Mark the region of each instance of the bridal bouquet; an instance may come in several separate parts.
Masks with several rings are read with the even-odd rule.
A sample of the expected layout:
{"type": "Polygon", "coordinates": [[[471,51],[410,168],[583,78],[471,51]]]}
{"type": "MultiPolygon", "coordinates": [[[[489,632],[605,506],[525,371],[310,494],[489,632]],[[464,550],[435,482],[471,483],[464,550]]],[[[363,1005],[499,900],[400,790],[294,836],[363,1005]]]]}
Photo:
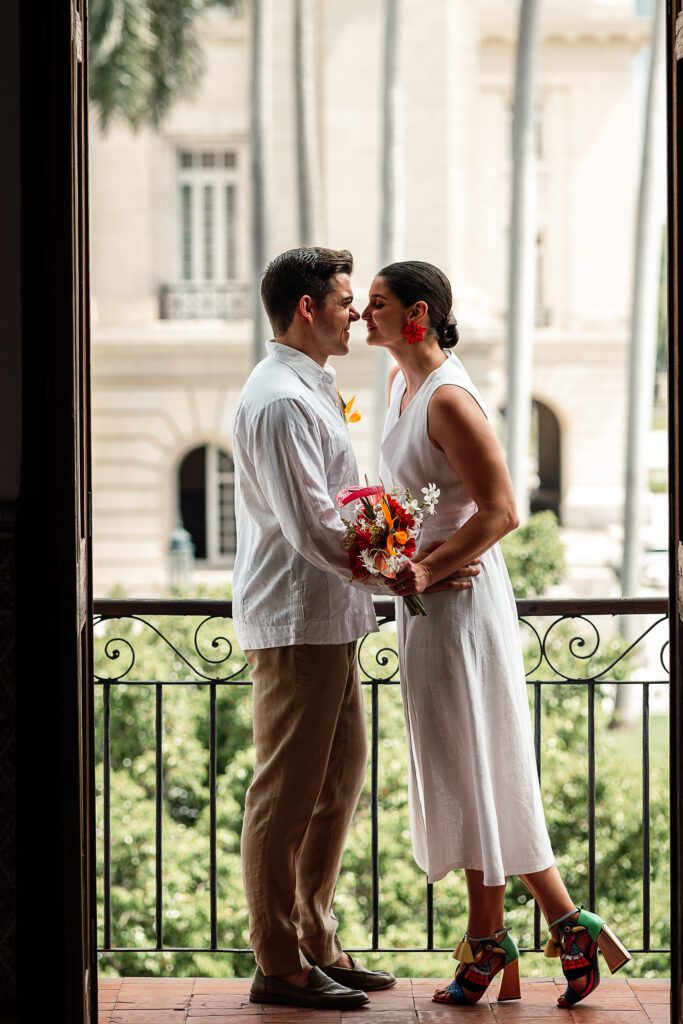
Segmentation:
{"type": "MultiPolygon", "coordinates": [[[[364,582],[372,576],[380,576],[391,579],[396,577],[405,561],[414,555],[416,548],[416,538],[425,515],[434,515],[440,492],[433,483],[423,488],[421,499],[414,499],[408,489],[394,488],[389,492],[381,485],[348,488],[337,493],[337,501],[341,509],[354,502],[354,519],[344,519],[347,531],[346,546],[353,578],[364,582]]],[[[412,615],[427,615],[426,608],[418,595],[409,595],[403,599],[412,615]]]]}

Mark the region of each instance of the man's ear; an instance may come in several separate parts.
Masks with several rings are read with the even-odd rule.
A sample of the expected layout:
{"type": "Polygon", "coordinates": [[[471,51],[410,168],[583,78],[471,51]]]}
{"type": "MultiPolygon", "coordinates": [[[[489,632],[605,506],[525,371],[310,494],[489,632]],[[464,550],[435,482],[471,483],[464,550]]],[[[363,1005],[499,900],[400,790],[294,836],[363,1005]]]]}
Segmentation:
{"type": "Polygon", "coordinates": [[[300,299],[297,308],[298,312],[307,323],[312,324],[314,319],[314,315],[317,307],[313,298],[308,295],[303,295],[300,299]]]}

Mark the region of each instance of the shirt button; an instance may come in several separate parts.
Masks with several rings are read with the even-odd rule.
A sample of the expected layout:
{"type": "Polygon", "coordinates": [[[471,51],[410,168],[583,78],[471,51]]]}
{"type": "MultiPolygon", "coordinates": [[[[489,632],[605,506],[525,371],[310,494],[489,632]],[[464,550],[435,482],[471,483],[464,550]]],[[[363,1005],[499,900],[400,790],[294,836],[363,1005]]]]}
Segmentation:
{"type": "Polygon", "coordinates": [[[327,373],[325,373],[322,378],[324,383],[328,384],[332,384],[333,379],[331,375],[327,373]]]}

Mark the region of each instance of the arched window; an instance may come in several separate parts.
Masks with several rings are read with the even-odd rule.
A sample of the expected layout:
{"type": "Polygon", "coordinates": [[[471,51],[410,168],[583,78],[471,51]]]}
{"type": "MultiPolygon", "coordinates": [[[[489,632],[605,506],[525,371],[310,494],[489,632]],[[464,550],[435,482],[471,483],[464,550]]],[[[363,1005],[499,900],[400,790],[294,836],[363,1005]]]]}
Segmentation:
{"type": "Polygon", "coordinates": [[[190,534],[195,546],[195,558],[211,563],[223,562],[234,556],[236,548],[236,536],[234,498],[234,466],[230,453],[212,443],[192,449],[182,460],[178,474],[178,504],[183,524],[190,534]]]}

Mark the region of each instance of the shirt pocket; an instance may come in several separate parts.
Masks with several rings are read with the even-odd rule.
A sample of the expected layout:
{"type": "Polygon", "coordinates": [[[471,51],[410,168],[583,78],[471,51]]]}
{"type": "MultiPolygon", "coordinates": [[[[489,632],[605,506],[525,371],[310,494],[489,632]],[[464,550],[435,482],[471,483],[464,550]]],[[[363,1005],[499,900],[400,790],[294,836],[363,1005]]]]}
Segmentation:
{"type": "Polygon", "coordinates": [[[348,431],[345,425],[340,424],[339,428],[330,429],[327,440],[326,449],[326,472],[331,492],[356,483],[359,481],[348,479],[350,469],[353,460],[348,431]]]}

